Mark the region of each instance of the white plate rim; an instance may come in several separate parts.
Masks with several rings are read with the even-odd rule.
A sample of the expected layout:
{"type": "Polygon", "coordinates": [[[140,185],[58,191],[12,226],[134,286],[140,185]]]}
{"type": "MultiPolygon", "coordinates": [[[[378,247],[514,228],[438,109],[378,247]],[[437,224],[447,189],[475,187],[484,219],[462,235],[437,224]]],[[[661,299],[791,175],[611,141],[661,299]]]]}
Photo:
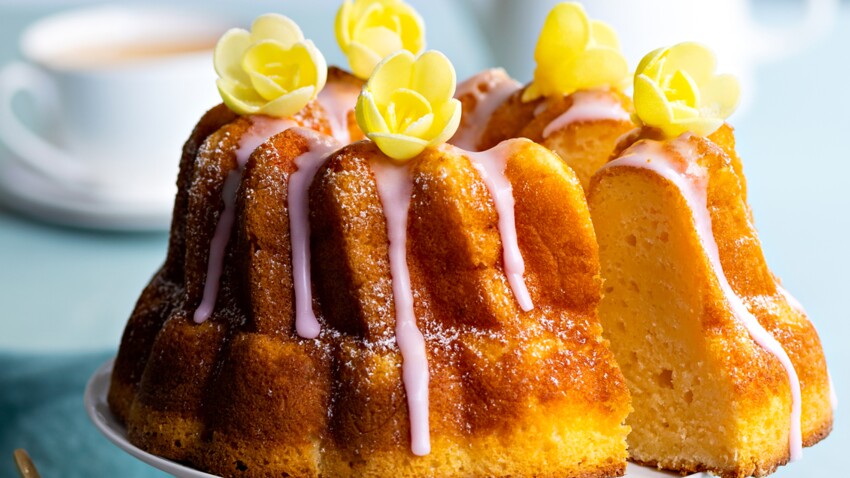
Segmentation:
{"type": "Polygon", "coordinates": [[[169,230],[173,203],[173,194],[167,197],[129,200],[99,201],[57,188],[56,186],[19,166],[14,161],[7,159],[0,162],[0,199],[3,205],[14,211],[55,224],[92,229],[127,232],[159,231],[169,230]]]}
{"type": "MultiPolygon", "coordinates": [[[[128,441],[126,428],[119,423],[110,410],[107,401],[107,396],[115,358],[113,357],[100,366],[90,378],[85,389],[84,402],[87,414],[98,430],[111,442],[127,453],[151,466],[179,478],[220,478],[215,475],[209,474],[169,460],[156,456],[138,448],[128,441]]],[[[624,478],[662,478],[679,477],[680,475],[634,464],[629,461],[624,478]]],[[[687,476],[691,478],[709,478],[708,474],[699,473],[687,476]]]]}

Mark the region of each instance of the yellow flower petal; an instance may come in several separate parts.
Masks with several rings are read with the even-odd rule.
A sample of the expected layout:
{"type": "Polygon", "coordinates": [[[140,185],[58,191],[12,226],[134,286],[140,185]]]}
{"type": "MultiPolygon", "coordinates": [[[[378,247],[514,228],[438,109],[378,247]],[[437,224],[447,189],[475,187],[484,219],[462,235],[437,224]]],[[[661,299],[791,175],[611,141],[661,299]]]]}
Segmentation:
{"type": "Polygon", "coordinates": [[[383,58],[394,52],[403,49],[402,41],[398,33],[384,26],[376,26],[365,29],[356,35],[355,41],[374,52],[378,57],[383,58]]]}
{"type": "Polygon", "coordinates": [[[406,4],[399,2],[401,6],[397,7],[399,12],[398,21],[401,29],[400,36],[402,40],[403,48],[411,52],[415,55],[421,54],[425,47],[425,25],[423,19],[413,8],[406,4]]]}
{"type": "Polygon", "coordinates": [[[664,73],[670,75],[676,70],[686,71],[697,84],[702,84],[707,81],[713,76],[716,65],[716,60],[714,54],[707,48],[698,43],[690,42],[686,42],[667,49],[666,54],[666,60],[663,69],[664,73]]]}
{"type": "Polygon", "coordinates": [[[387,133],[390,131],[388,126],[373,98],[371,92],[365,91],[359,96],[355,110],[355,114],[358,125],[362,131],[367,131],[379,133],[387,133]]]}
{"type": "Polygon", "coordinates": [[[590,33],[592,41],[596,46],[603,46],[618,50],[619,50],[620,46],[616,32],[611,26],[604,22],[597,20],[591,20],[590,25],[590,33]]]}
{"type": "Polygon", "coordinates": [[[533,82],[523,94],[522,101],[530,101],[542,96],[553,96],[570,94],[580,89],[607,88],[623,89],[628,85],[630,77],[627,63],[619,49],[619,42],[615,32],[609,25],[597,20],[590,21],[581,4],[574,2],[563,2],[556,5],[549,13],[540,34],[535,50],[536,65],[533,82]]]}
{"type": "Polygon", "coordinates": [[[246,84],[250,81],[247,75],[242,68],[242,57],[251,45],[252,42],[250,33],[242,29],[235,28],[227,31],[218,41],[214,51],[214,68],[219,77],[232,79],[246,84]]]}
{"type": "Polygon", "coordinates": [[[665,52],[666,48],[659,48],[652,51],[643,57],[635,71],[635,78],[640,71],[640,74],[652,79],[657,79],[655,75],[658,72],[649,67],[654,66],[658,63],[659,57],[665,52]]]}
{"type": "Polygon", "coordinates": [[[298,65],[294,63],[283,63],[283,59],[286,59],[289,52],[283,45],[273,40],[264,40],[253,45],[245,54],[243,60],[243,68],[251,78],[251,83],[258,94],[267,100],[273,100],[286,93],[288,89],[292,87],[292,78],[298,74],[298,65]]]}
{"type": "Polygon", "coordinates": [[[353,42],[348,45],[348,50],[347,54],[350,66],[354,75],[362,79],[369,78],[375,67],[381,61],[381,57],[367,47],[356,42],[353,42]]]}
{"type": "Polygon", "coordinates": [[[368,79],[376,65],[384,58],[396,51],[403,49],[418,55],[424,48],[424,23],[416,11],[407,4],[399,0],[357,0],[351,1],[346,0],[338,11],[335,22],[335,36],[343,52],[348,58],[349,64],[354,74],[363,79],[368,79]]]}
{"type": "Polygon", "coordinates": [[[673,114],[669,104],[666,99],[664,92],[657,84],[644,75],[635,76],[634,85],[634,102],[636,113],[644,124],[653,125],[660,125],[668,123],[672,120],[673,114]]]}
{"type": "Polygon", "coordinates": [[[298,25],[286,16],[271,13],[262,15],[253,22],[251,29],[251,34],[254,41],[263,40],[275,40],[281,44],[284,48],[288,48],[304,39],[303,33],[298,25]]]}
{"type": "Polygon", "coordinates": [[[400,134],[384,133],[370,133],[366,135],[373,141],[374,141],[381,151],[391,158],[400,161],[408,160],[420,154],[429,144],[427,141],[414,137],[400,134]]]}
{"type": "Polygon", "coordinates": [[[283,117],[295,114],[317,95],[326,82],[327,66],[324,58],[312,42],[304,39],[300,28],[291,20],[281,15],[271,14],[257,17],[250,33],[236,29],[227,32],[218,42],[214,56],[214,61],[219,78],[217,85],[223,100],[232,110],[240,114],[263,114],[283,117]]]}
{"type": "Polygon", "coordinates": [[[390,102],[392,93],[398,89],[410,87],[413,70],[414,58],[413,54],[405,50],[400,50],[386,58],[381,62],[367,82],[368,88],[373,94],[378,105],[385,105],[390,102]]]}
{"type": "Polygon", "coordinates": [[[353,7],[353,4],[351,0],[345,0],[337,12],[335,20],[335,26],[334,30],[337,41],[344,54],[348,55],[348,46],[351,42],[351,32],[348,26],[351,21],[351,15],[353,7]]]}
{"type": "Polygon", "coordinates": [[[619,87],[629,74],[628,66],[625,59],[618,51],[608,48],[598,48],[585,52],[573,62],[571,88],[563,87],[559,90],[568,93],[581,89],[591,89],[603,85],[619,87]]]}
{"type": "Polygon", "coordinates": [[[561,57],[565,54],[581,52],[586,48],[590,40],[590,23],[581,4],[570,2],[563,2],[555,6],[546,17],[535,51],[535,58],[539,62],[543,60],[561,57]]]}
{"type": "Polygon", "coordinates": [[[734,75],[724,74],[716,76],[704,85],[702,89],[702,101],[701,108],[707,115],[728,118],[736,109],[740,99],[740,85],[734,75]]]}
{"type": "Polygon", "coordinates": [[[437,52],[426,52],[417,59],[408,50],[400,50],[381,61],[365,85],[357,103],[355,113],[358,124],[368,137],[374,141],[387,156],[400,161],[409,159],[418,154],[426,147],[438,145],[450,139],[460,125],[461,103],[453,98],[456,78],[453,66],[445,56],[437,52]]]}
{"type": "Polygon", "coordinates": [[[689,75],[681,70],[676,70],[671,77],[666,90],[666,96],[669,101],[676,101],[693,107],[699,104],[700,96],[699,87],[689,75]]]}
{"type": "Polygon", "coordinates": [[[452,98],[456,87],[456,78],[450,60],[444,55],[437,51],[429,51],[419,57],[413,65],[412,84],[411,88],[416,91],[421,93],[429,102],[445,102],[452,98]],[[433,75],[434,71],[445,71],[451,73],[444,75],[433,75]]]}
{"type": "Polygon", "coordinates": [[[263,105],[257,113],[275,117],[289,117],[301,110],[310,100],[315,94],[315,86],[305,86],[284,95],[263,105]]]}
{"type": "Polygon", "coordinates": [[[428,133],[434,135],[433,139],[429,142],[429,146],[435,146],[447,142],[456,132],[460,124],[462,113],[462,107],[459,100],[452,98],[450,101],[442,105],[436,112],[434,126],[445,125],[437,132],[430,132],[428,133]]]}
{"type": "Polygon", "coordinates": [[[675,102],[669,104],[673,119],[670,121],[678,122],[700,118],[700,111],[693,107],[681,103],[675,102]]]}
{"type": "Polygon", "coordinates": [[[696,43],[682,43],[671,47],[655,50],[644,57],[635,73],[634,92],[635,113],[639,123],[658,128],[668,136],[676,136],[688,131],[701,135],[708,135],[714,132],[734,110],[738,102],[740,91],[737,80],[729,75],[714,75],[716,61],[712,51],[696,43]]]}
{"type": "Polygon", "coordinates": [[[702,136],[708,136],[722,126],[724,121],[720,118],[707,118],[699,117],[693,119],[679,120],[672,123],[663,129],[666,135],[670,137],[674,137],[686,132],[690,132],[702,136]]]}
{"type": "Polygon", "coordinates": [[[542,96],[542,92],[540,91],[538,83],[531,83],[524,91],[521,98],[522,102],[527,102],[532,101],[542,96]]]}
{"type": "Polygon", "coordinates": [[[251,89],[240,84],[227,79],[221,78],[217,80],[217,86],[220,94],[225,104],[233,111],[239,114],[255,114],[264,100],[251,89]]]}
{"type": "Polygon", "coordinates": [[[401,88],[392,92],[389,106],[394,107],[394,112],[398,117],[398,123],[391,123],[397,132],[402,132],[406,125],[415,121],[419,118],[432,112],[431,105],[425,97],[416,91],[406,88],[401,88]]]}
{"type": "Polygon", "coordinates": [[[401,133],[408,136],[420,137],[424,137],[431,128],[434,123],[434,113],[428,113],[421,116],[417,119],[404,127],[401,133]]]}

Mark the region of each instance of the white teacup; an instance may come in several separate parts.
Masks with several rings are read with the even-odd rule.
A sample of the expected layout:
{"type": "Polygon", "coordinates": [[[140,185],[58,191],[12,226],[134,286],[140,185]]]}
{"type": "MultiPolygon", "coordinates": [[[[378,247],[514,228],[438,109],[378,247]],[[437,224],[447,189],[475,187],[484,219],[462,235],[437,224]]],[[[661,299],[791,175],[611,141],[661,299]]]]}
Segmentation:
{"type": "MultiPolygon", "coordinates": [[[[685,41],[697,41],[705,44],[715,52],[718,58],[718,71],[737,75],[742,83],[743,103],[747,102],[751,94],[752,73],[759,63],[778,59],[802,50],[829,31],[834,23],[839,0],[801,0],[797,2],[801,14],[794,24],[780,28],[766,27],[752,17],[752,0],[581,0],[590,17],[606,21],[616,29],[624,55],[633,69],[644,55],[657,48],[685,41]]],[[[524,81],[530,80],[534,69],[533,54],[539,31],[549,10],[562,0],[475,0],[474,3],[487,23],[484,27],[493,42],[497,59],[514,75],[524,81]]],[[[762,8],[772,7],[766,4],[762,8]]]]}
{"type": "Polygon", "coordinates": [[[159,198],[173,193],[181,146],[200,114],[220,101],[216,90],[211,51],[217,39],[228,27],[223,21],[191,11],[137,6],[103,6],[61,13],[38,21],[26,29],[21,38],[20,47],[24,61],[7,65],[0,73],[0,138],[22,164],[61,185],[109,197],[159,198]],[[41,120],[50,120],[42,135],[30,130],[13,111],[12,102],[18,94],[29,94],[34,100],[41,120]]]}

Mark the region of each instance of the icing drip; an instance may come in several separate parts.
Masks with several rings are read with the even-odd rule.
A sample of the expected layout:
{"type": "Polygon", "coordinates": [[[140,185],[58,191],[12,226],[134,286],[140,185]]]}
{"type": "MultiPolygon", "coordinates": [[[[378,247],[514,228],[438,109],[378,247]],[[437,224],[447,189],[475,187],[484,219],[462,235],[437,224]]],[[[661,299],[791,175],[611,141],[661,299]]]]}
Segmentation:
{"type": "Polygon", "coordinates": [[[354,85],[335,82],[333,83],[327,83],[318,95],[317,99],[328,115],[328,119],[331,125],[332,133],[333,137],[341,144],[347,144],[351,142],[348,119],[349,112],[354,110],[361,89],[354,85]]]}
{"type": "Polygon", "coordinates": [[[297,125],[292,120],[272,118],[264,116],[251,116],[252,125],[242,136],[239,140],[239,145],[235,153],[238,168],[229,173],[225,180],[222,190],[222,200],[224,204],[224,208],[220,216],[211,242],[203,294],[201,302],[195,311],[193,317],[194,321],[199,324],[205,322],[213,312],[219,290],[225,252],[235,220],[235,211],[236,193],[241,182],[242,173],[247,162],[254,150],[272,136],[289,128],[297,125]]]}
{"type": "Polygon", "coordinates": [[[295,299],[295,324],[297,334],[304,338],[312,339],[318,336],[321,328],[313,309],[310,262],[309,225],[309,211],[308,198],[309,188],[316,174],[329,155],[341,146],[335,139],[306,128],[297,128],[296,132],[308,142],[308,150],[294,159],[297,170],[289,176],[287,202],[289,213],[293,283],[295,299]]]}
{"type": "MultiPolygon", "coordinates": [[[[781,345],[758,321],[749,311],[739,296],[734,292],[723,271],[720,260],[718,247],[714,238],[711,219],[707,204],[707,172],[694,161],[678,161],[668,155],[657,141],[644,141],[629,148],[623,156],[606,164],[602,169],[614,167],[630,167],[648,169],[665,178],[677,187],[691,210],[698,236],[722,291],[734,315],[747,330],[755,342],[778,359],[788,375],[792,398],[792,407],[790,421],[790,459],[794,461],[802,458],[801,409],[801,392],[798,376],[788,355],[781,345]]],[[[684,156],[689,157],[693,154],[688,144],[680,140],[676,140],[677,147],[684,156]]]]}
{"type": "Polygon", "coordinates": [[[529,311],[533,309],[533,303],[523,277],[525,270],[524,261],[518,245],[514,208],[515,202],[512,191],[512,187],[505,174],[506,165],[514,142],[509,139],[484,152],[462,152],[464,156],[468,157],[474,168],[478,171],[486,185],[493,199],[498,215],[498,225],[503,247],[504,266],[508,281],[517,300],[523,311],[529,311]]]}
{"type": "Polygon", "coordinates": [[[429,373],[424,338],[416,323],[410,277],[407,261],[407,233],[408,215],[413,186],[409,168],[406,164],[396,164],[386,160],[377,160],[370,163],[374,174],[387,225],[393,297],[396,315],[396,338],[403,360],[402,369],[403,381],[407,398],[410,421],[411,437],[411,451],[418,456],[430,454],[429,405],[429,373]]]}
{"type": "MultiPolygon", "coordinates": [[[[777,283],[776,286],[779,293],[783,296],[790,306],[803,315],[808,316],[807,312],[801,303],[782,286],[777,283]]],[[[831,375],[827,369],[827,373],[829,385],[829,396],[831,407],[834,413],[837,409],[838,401],[837,396],[831,375]]]]}
{"type": "Polygon", "coordinates": [[[544,139],[556,131],[561,129],[574,122],[606,120],[630,121],[630,116],[623,108],[617,97],[606,91],[589,91],[579,91],[572,94],[573,102],[570,108],[556,118],[545,127],[542,134],[544,139]]]}
{"type": "Polygon", "coordinates": [[[461,148],[473,151],[477,150],[478,142],[495,110],[508,99],[508,97],[521,88],[520,84],[509,77],[504,69],[497,68],[484,71],[466,80],[457,87],[455,98],[460,98],[466,95],[472,95],[476,101],[474,109],[469,115],[463,115],[469,120],[464,120],[462,126],[449,142],[461,148]]]}

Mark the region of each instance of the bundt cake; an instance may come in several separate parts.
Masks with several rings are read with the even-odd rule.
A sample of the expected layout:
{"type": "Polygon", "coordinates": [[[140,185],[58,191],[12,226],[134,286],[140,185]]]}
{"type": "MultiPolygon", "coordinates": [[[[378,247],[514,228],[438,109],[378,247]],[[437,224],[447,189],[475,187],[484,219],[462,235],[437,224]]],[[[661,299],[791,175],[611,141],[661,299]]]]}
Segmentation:
{"type": "Polygon", "coordinates": [[[629,83],[629,69],[620,51],[616,34],[606,23],[588,19],[580,3],[564,2],[555,6],[547,17],[536,46],[535,57],[537,64],[533,81],[524,88],[501,69],[486,70],[468,79],[458,87],[457,96],[463,105],[465,118],[451,143],[470,150],[488,149],[509,138],[526,137],[554,151],[575,171],[583,188],[587,188],[592,174],[607,161],[619,138],[635,127],[630,118],[631,100],[621,92],[629,83]]]}
{"type": "Polygon", "coordinates": [[[462,119],[452,64],[440,53],[399,50],[367,69],[370,35],[356,29],[379,22],[422,26],[414,11],[399,1],[360,0],[345,4],[336,24],[358,77],[326,67],[322,56],[289,19],[276,15],[260,16],[250,31],[230,30],[216,46],[215,62],[224,103],[204,115],[184,147],[167,262],[142,293],[123,335],[108,397],[113,414],[127,426],[130,442],[147,451],[221,476],[547,476],[602,477],[623,475],[627,453],[625,419],[630,409],[629,391],[604,338],[596,313],[602,290],[597,245],[585,198],[574,172],[548,150],[526,139],[508,140],[484,152],[470,152],[445,143],[462,119]]]}
{"type": "Polygon", "coordinates": [[[731,128],[723,123],[737,102],[737,84],[731,76],[715,75],[713,54],[697,44],[685,43],[650,53],[635,72],[635,119],[643,127],[622,139],[612,160],[594,175],[587,195],[599,244],[605,288],[598,314],[631,390],[634,410],[626,421],[632,428],[628,441],[632,460],[682,472],[709,471],[725,477],[763,476],[801,455],[803,446],[813,445],[828,435],[832,426],[831,387],[818,335],[802,309],[781,286],[766,264],[747,201],[745,181],[731,128]]]}

